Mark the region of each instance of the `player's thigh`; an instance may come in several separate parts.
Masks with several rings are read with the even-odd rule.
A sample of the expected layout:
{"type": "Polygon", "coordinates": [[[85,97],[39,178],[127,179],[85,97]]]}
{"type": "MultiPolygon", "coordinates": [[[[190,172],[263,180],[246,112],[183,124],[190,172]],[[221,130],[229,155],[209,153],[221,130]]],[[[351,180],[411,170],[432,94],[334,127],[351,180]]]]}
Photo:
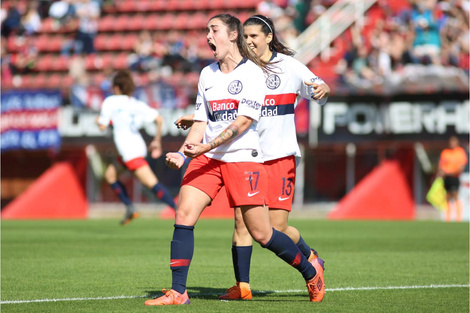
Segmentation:
{"type": "Polygon", "coordinates": [[[147,164],[140,167],[133,172],[134,176],[145,186],[150,189],[156,184],[157,184],[158,180],[154,173],[148,164],[147,164]]]}
{"type": "Polygon", "coordinates": [[[200,215],[206,206],[210,204],[212,200],[206,193],[195,187],[188,185],[181,186],[178,198],[177,210],[176,211],[175,223],[179,225],[194,226],[199,218],[200,215]]]}
{"type": "Polygon", "coordinates": [[[267,244],[272,235],[272,229],[269,218],[269,209],[265,206],[241,206],[241,209],[243,216],[244,221],[247,228],[253,239],[262,245],[267,244]]]}

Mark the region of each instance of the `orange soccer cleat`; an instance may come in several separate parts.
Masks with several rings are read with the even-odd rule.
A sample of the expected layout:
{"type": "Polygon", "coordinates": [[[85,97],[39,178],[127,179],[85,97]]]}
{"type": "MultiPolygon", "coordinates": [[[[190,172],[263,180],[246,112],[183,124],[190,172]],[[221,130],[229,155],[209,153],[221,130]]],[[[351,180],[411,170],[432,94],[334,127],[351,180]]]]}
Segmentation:
{"type": "Polygon", "coordinates": [[[325,286],[324,279],[323,268],[319,261],[319,260],[324,261],[318,258],[316,258],[311,261],[311,263],[314,267],[317,273],[313,278],[308,281],[307,282],[307,286],[310,298],[310,301],[315,302],[320,302],[323,300],[325,293],[325,286]]]}
{"type": "Polygon", "coordinates": [[[141,215],[137,212],[131,212],[133,213],[126,214],[126,215],[121,221],[121,225],[125,225],[129,223],[134,219],[139,217],[141,215]]]}
{"type": "Polygon", "coordinates": [[[183,294],[181,294],[173,289],[169,290],[163,289],[162,292],[165,293],[163,296],[157,297],[157,298],[145,301],[145,305],[177,305],[190,304],[190,301],[186,290],[183,294]]]}
{"type": "Polygon", "coordinates": [[[240,282],[237,282],[236,285],[226,290],[226,294],[219,296],[219,299],[224,300],[248,300],[252,299],[252,294],[249,283],[240,282]]]}

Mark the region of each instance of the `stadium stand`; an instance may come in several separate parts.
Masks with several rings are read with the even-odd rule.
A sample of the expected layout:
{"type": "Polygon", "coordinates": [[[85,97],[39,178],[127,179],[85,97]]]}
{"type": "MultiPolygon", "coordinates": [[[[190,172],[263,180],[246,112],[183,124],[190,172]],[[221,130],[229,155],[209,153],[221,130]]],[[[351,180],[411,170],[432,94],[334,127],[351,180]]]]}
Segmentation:
{"type": "MultiPolygon", "coordinates": [[[[328,46],[324,47],[318,57],[312,55],[306,63],[312,70],[339,91],[346,87],[349,93],[351,88],[374,87],[383,83],[389,73],[398,85],[402,80],[400,76],[406,65],[439,65],[441,72],[450,67],[459,70],[456,75],[462,80],[460,87],[468,82],[468,41],[463,40],[468,33],[468,1],[455,1],[456,6],[449,6],[447,1],[419,0],[381,1],[369,0],[370,6],[363,18],[352,20],[350,27],[333,38],[328,46]],[[413,39],[419,32],[413,19],[417,19],[423,6],[431,13],[443,33],[441,58],[429,62],[428,56],[416,57],[413,53],[413,39]],[[399,55],[395,52],[397,45],[403,46],[403,52],[399,55]],[[369,56],[364,59],[359,56],[361,49],[369,56]],[[445,39],[445,31],[455,38],[445,39]]],[[[179,71],[191,78],[212,58],[204,38],[204,29],[208,17],[221,12],[230,12],[235,14],[243,21],[251,15],[258,12],[268,15],[275,20],[282,39],[302,53],[302,47],[296,40],[302,32],[307,33],[327,10],[335,8],[341,3],[357,6],[355,1],[333,1],[323,0],[299,1],[294,5],[285,0],[267,1],[252,0],[242,1],[216,0],[145,0],[141,1],[128,0],[96,1],[101,9],[94,41],[95,53],[88,53],[85,57],[86,70],[92,82],[103,76],[99,73],[109,67],[115,70],[129,66],[140,34],[144,30],[149,31],[160,50],[154,49],[152,56],[160,63],[149,70],[155,70],[165,77],[179,71]],[[184,45],[179,48],[179,61],[160,64],[167,53],[174,31],[184,45]],[[305,19],[300,23],[295,19],[302,15],[305,19]],[[297,25],[312,25],[306,30],[297,25]],[[164,69],[163,65],[169,65],[172,69],[164,69]],[[198,38],[195,44],[191,38],[198,38]]],[[[14,11],[21,16],[25,14],[29,1],[6,0],[1,3],[4,18],[2,22],[2,44],[7,44],[2,53],[2,88],[45,88],[51,86],[51,82],[43,77],[52,77],[54,81],[71,83],[69,70],[77,49],[76,35],[80,22],[76,16],[65,21],[51,15],[50,7],[59,1],[41,1],[42,9],[40,31],[26,33],[21,25],[12,29],[8,36],[4,32],[11,19],[9,12],[14,11]],[[30,58],[29,66],[24,68],[15,60],[30,58]]],[[[324,24],[308,36],[310,42],[319,40],[324,24]]],[[[147,73],[138,70],[135,75],[142,76],[148,77],[147,73]]],[[[331,29],[341,21],[332,18],[331,29]]]]}

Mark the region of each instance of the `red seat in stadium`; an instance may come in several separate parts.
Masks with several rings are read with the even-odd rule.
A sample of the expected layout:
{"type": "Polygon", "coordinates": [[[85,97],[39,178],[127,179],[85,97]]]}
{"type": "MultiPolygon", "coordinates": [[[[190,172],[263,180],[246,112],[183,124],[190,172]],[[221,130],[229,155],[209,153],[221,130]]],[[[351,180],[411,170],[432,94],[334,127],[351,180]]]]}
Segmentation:
{"type": "Polygon", "coordinates": [[[39,57],[35,67],[35,70],[42,72],[50,71],[53,67],[53,58],[52,54],[46,54],[41,57],[39,57]]]}
{"type": "Polygon", "coordinates": [[[104,34],[98,34],[95,39],[94,44],[96,50],[99,51],[103,51],[108,50],[108,36],[104,34]]]}
{"type": "Polygon", "coordinates": [[[171,29],[173,26],[175,15],[171,13],[165,13],[164,16],[163,14],[159,20],[159,28],[157,29],[166,30],[171,29]]]}
{"type": "Polygon", "coordinates": [[[119,46],[121,50],[130,51],[132,51],[133,50],[138,39],[138,35],[134,33],[132,33],[125,35],[121,36],[120,40],[120,44],[119,46]]]}
{"type": "Polygon", "coordinates": [[[190,16],[188,13],[184,12],[176,14],[175,14],[174,18],[174,22],[173,27],[177,29],[185,29],[190,28],[189,21],[190,23],[190,16]]]}
{"type": "Polygon", "coordinates": [[[201,29],[205,29],[206,26],[208,21],[208,18],[204,13],[200,12],[196,12],[196,13],[192,15],[190,29],[195,29],[199,28],[201,29]]]}
{"type": "Polygon", "coordinates": [[[151,14],[144,17],[145,21],[145,29],[149,30],[150,31],[158,30],[160,26],[160,23],[161,15],[155,14],[151,14]]]}
{"type": "Polygon", "coordinates": [[[50,74],[45,81],[43,86],[44,88],[53,89],[62,89],[63,87],[63,74],[53,73],[54,74],[50,74]]]}
{"type": "Polygon", "coordinates": [[[112,27],[112,31],[122,31],[129,30],[130,17],[128,15],[124,14],[123,14],[116,17],[115,18],[112,27]]]}
{"type": "Polygon", "coordinates": [[[113,30],[113,26],[114,22],[115,19],[113,15],[106,15],[108,16],[101,17],[98,21],[98,31],[101,32],[107,32],[113,30]]]}
{"type": "Polygon", "coordinates": [[[144,15],[142,14],[136,14],[136,15],[129,17],[127,23],[127,27],[126,29],[130,31],[139,31],[145,28],[145,22],[144,15]]]}
{"type": "Polygon", "coordinates": [[[59,55],[61,56],[53,56],[52,69],[52,70],[57,71],[68,71],[69,67],[69,58],[65,56],[59,55]]]}
{"type": "Polygon", "coordinates": [[[38,75],[34,76],[31,77],[31,80],[30,85],[32,89],[36,89],[45,88],[46,83],[48,79],[47,74],[43,73],[39,73],[38,75]]]}
{"type": "Polygon", "coordinates": [[[108,43],[107,48],[108,51],[112,51],[121,50],[121,48],[123,37],[121,34],[117,33],[118,34],[115,34],[108,36],[108,43]]]}
{"type": "Polygon", "coordinates": [[[112,63],[112,67],[115,69],[124,69],[128,67],[128,62],[127,57],[128,59],[128,54],[126,53],[119,53],[113,57],[112,63]]]}

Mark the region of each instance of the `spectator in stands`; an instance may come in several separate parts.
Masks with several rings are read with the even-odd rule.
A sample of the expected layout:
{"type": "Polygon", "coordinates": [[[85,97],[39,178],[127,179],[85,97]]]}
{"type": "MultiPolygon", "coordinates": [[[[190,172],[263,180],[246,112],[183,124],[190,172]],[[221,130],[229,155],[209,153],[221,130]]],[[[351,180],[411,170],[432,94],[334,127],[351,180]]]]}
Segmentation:
{"type": "Polygon", "coordinates": [[[77,34],[76,41],[76,49],[75,53],[81,53],[90,54],[95,52],[94,42],[98,29],[98,20],[100,16],[100,7],[98,3],[92,0],[81,0],[76,3],[76,11],[79,21],[77,34]]]}
{"type": "Polygon", "coordinates": [[[469,28],[468,19],[465,15],[464,11],[458,6],[452,5],[447,2],[440,2],[440,7],[446,15],[443,24],[441,33],[442,49],[441,61],[443,65],[459,67],[460,66],[464,68],[466,66],[461,63],[461,55],[468,55],[469,37],[469,28]]]}
{"type": "Polygon", "coordinates": [[[26,11],[21,20],[26,35],[32,35],[40,31],[42,24],[41,18],[38,11],[38,1],[32,0],[34,1],[28,2],[26,11]]]}
{"type": "Polygon", "coordinates": [[[440,64],[441,43],[440,36],[440,21],[436,15],[436,0],[419,0],[414,5],[411,15],[411,24],[413,31],[414,29],[415,36],[412,53],[418,62],[424,64],[440,64]]]}
{"type": "Polygon", "coordinates": [[[33,70],[36,64],[38,51],[34,42],[35,38],[31,36],[25,36],[18,39],[19,45],[16,51],[12,55],[10,61],[11,61],[10,66],[13,75],[21,75],[29,73],[33,70]]]}
{"type": "Polygon", "coordinates": [[[129,55],[129,66],[132,71],[144,72],[148,72],[152,70],[156,70],[160,66],[161,60],[158,60],[155,56],[154,46],[155,47],[151,33],[147,30],[140,31],[140,33],[137,41],[133,49],[135,52],[129,55]]]}
{"type": "Polygon", "coordinates": [[[165,47],[166,45],[166,51],[165,55],[163,59],[162,65],[169,65],[175,71],[181,71],[185,72],[189,71],[191,66],[188,61],[184,58],[185,52],[185,46],[183,41],[182,36],[179,32],[175,30],[171,30],[168,34],[166,38],[165,47]]]}
{"type": "Polygon", "coordinates": [[[283,9],[272,0],[263,0],[258,3],[257,8],[257,13],[262,15],[267,16],[274,20],[284,15],[285,14],[283,9]]]}
{"type": "Polygon", "coordinates": [[[1,81],[3,86],[12,84],[13,77],[10,65],[11,63],[11,54],[8,53],[5,41],[7,40],[3,37],[1,37],[1,41],[0,45],[1,51],[1,56],[0,60],[1,64],[1,81]]]}
{"type": "Polygon", "coordinates": [[[53,18],[56,23],[55,28],[59,28],[64,26],[75,20],[77,18],[75,4],[75,0],[60,0],[55,2],[50,6],[49,11],[49,16],[53,18]]]}
{"type": "Polygon", "coordinates": [[[8,38],[11,34],[15,33],[16,34],[22,34],[24,30],[23,26],[21,22],[21,14],[19,10],[17,5],[18,1],[13,1],[8,9],[6,17],[3,21],[1,25],[1,36],[8,38]]]}

